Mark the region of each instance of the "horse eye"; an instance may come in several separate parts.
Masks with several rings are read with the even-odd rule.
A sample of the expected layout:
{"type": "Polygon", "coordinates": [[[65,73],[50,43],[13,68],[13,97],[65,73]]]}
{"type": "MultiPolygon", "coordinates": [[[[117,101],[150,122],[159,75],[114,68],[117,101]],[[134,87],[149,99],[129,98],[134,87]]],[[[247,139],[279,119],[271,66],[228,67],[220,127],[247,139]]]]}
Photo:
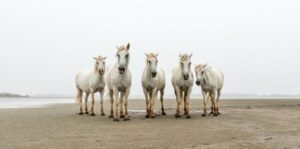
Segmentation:
{"type": "Polygon", "coordinates": [[[130,56],[127,54],[126,57],[127,58],[130,56]]]}
{"type": "Polygon", "coordinates": [[[96,64],[99,64],[97,61],[96,64]]]}
{"type": "Polygon", "coordinates": [[[191,62],[188,64],[191,65],[191,62]]]}
{"type": "Polygon", "coordinates": [[[102,63],[105,64],[105,62],[102,63]]]}
{"type": "Polygon", "coordinates": [[[149,65],[151,62],[152,61],[148,61],[149,65]]]}

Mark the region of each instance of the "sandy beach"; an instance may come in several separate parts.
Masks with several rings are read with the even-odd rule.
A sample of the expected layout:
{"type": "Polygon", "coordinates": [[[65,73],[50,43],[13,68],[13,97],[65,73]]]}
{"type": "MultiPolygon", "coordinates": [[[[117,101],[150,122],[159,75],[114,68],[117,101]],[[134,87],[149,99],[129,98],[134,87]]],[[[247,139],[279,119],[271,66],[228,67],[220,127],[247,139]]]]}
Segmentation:
{"type": "MultiPolygon", "coordinates": [[[[202,105],[202,100],[191,100],[192,119],[181,118],[174,119],[176,100],[166,100],[165,105],[168,116],[159,116],[154,119],[145,119],[143,111],[145,108],[144,100],[129,100],[130,116],[131,120],[127,122],[123,121],[119,122],[114,122],[106,116],[104,117],[99,116],[99,104],[96,105],[96,112],[97,116],[93,117],[86,115],[81,116],[77,115],[78,109],[77,104],[71,104],[55,105],[44,108],[6,109],[0,109],[0,148],[6,149],[15,148],[28,149],[51,148],[73,148],[77,149],[94,148],[121,148],[125,149],[140,148],[243,148],[300,148],[300,100],[255,100],[223,100],[222,103],[221,115],[217,117],[210,116],[206,117],[201,117],[202,105]]],[[[105,107],[106,115],[108,115],[109,106],[109,102],[105,100],[105,107]]],[[[159,115],[159,110],[160,102],[156,102],[156,111],[159,115]]]]}

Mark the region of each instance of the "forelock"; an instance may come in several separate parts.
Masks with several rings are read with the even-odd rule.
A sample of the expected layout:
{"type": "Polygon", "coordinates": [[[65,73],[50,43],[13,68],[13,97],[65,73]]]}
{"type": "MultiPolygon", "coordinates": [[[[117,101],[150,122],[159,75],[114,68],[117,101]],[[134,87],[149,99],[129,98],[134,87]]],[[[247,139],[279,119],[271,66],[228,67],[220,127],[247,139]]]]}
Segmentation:
{"type": "Polygon", "coordinates": [[[147,56],[148,59],[155,58],[157,58],[156,54],[152,53],[149,53],[147,56]]]}
{"type": "Polygon", "coordinates": [[[118,53],[124,50],[125,51],[127,51],[127,47],[123,45],[124,46],[118,47],[118,49],[117,53],[118,53]]]}
{"type": "Polygon", "coordinates": [[[99,56],[97,56],[96,59],[96,61],[104,61],[105,59],[105,57],[99,56]]]}
{"type": "Polygon", "coordinates": [[[186,54],[184,54],[180,56],[180,61],[183,62],[189,60],[189,56],[186,54]]]}

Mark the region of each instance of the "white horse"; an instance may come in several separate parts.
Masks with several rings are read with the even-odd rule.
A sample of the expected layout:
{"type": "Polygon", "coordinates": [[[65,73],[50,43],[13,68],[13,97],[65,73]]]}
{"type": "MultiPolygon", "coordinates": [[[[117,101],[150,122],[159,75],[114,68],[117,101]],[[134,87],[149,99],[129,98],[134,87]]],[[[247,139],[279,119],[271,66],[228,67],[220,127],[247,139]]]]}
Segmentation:
{"type": "Polygon", "coordinates": [[[206,116],[207,112],[206,104],[208,99],[211,98],[212,107],[211,108],[211,115],[212,113],[215,117],[216,116],[220,114],[219,109],[219,100],[223,86],[224,80],[224,76],[222,72],[207,66],[207,64],[203,65],[204,64],[198,64],[200,65],[196,65],[195,69],[196,77],[196,84],[202,88],[202,92],[204,104],[204,108],[202,116],[206,116]]]}
{"type": "Polygon", "coordinates": [[[85,114],[89,114],[87,105],[89,93],[90,94],[92,95],[92,101],[91,116],[95,116],[94,109],[94,105],[95,101],[94,99],[94,95],[96,92],[100,92],[100,111],[102,116],[106,115],[105,114],[103,108],[103,99],[105,87],[105,82],[104,78],[105,70],[105,61],[106,57],[98,56],[99,57],[94,57],[95,61],[94,67],[92,71],[86,71],[78,73],[76,77],[77,96],[77,100],[80,104],[80,112],[77,114],[81,115],[83,114],[82,107],[82,96],[84,91],[86,93],[85,100],[85,114]]]}
{"type": "Polygon", "coordinates": [[[118,59],[118,60],[113,66],[109,67],[105,77],[107,82],[107,85],[109,90],[109,94],[111,105],[111,112],[109,117],[114,119],[114,121],[119,121],[119,118],[124,118],[125,121],[129,120],[128,113],[128,96],[129,96],[132,79],[131,73],[128,67],[130,58],[129,50],[130,46],[129,42],[126,46],[117,47],[117,51],[116,55],[118,59]],[[123,109],[123,100],[125,96],[124,108],[125,106],[125,114],[124,116],[123,109]],[[114,105],[115,109],[112,109],[114,105]],[[119,108],[119,104],[120,106],[120,111],[119,108]]]}
{"type": "Polygon", "coordinates": [[[146,101],[146,118],[150,118],[149,117],[153,118],[155,117],[153,113],[154,104],[157,99],[157,96],[159,90],[160,92],[160,97],[161,105],[162,115],[166,115],[165,110],[164,112],[163,100],[165,85],[165,75],[164,71],[160,68],[157,68],[158,60],[157,58],[158,54],[148,53],[150,54],[146,54],[146,66],[144,69],[142,76],[142,85],[146,101]],[[150,105],[149,102],[149,98],[150,100],[150,105]]]}
{"type": "Polygon", "coordinates": [[[180,54],[180,59],[179,63],[172,73],[172,83],[175,93],[177,101],[177,107],[175,117],[178,118],[180,117],[180,106],[182,99],[184,102],[184,109],[185,113],[183,114],[187,115],[186,118],[191,118],[189,111],[190,93],[191,95],[194,78],[193,73],[191,70],[191,60],[192,54],[189,55],[185,54],[180,54]]]}

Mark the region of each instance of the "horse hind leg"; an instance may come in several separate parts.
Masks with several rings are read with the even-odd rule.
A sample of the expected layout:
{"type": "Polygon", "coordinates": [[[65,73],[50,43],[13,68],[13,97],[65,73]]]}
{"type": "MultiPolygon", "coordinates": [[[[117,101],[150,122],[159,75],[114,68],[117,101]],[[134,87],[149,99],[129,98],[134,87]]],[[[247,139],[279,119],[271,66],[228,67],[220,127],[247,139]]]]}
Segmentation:
{"type": "Polygon", "coordinates": [[[88,101],[89,93],[86,93],[85,98],[85,114],[89,114],[88,109],[88,101]]]}
{"type": "Polygon", "coordinates": [[[164,107],[164,103],[163,99],[164,101],[163,95],[164,97],[164,90],[163,88],[160,92],[160,97],[161,105],[162,115],[166,115],[166,113],[164,107]]]}
{"type": "Polygon", "coordinates": [[[83,112],[82,105],[82,94],[83,94],[82,90],[80,90],[77,86],[77,101],[79,102],[80,110],[78,114],[79,115],[83,115],[83,113],[82,110],[83,112]]]}
{"type": "Polygon", "coordinates": [[[113,107],[114,102],[113,91],[113,90],[110,89],[109,91],[109,95],[110,99],[111,107],[109,118],[114,118],[114,114],[113,116],[114,112],[113,107]]]}
{"type": "Polygon", "coordinates": [[[221,114],[219,110],[219,101],[221,93],[221,90],[218,90],[218,94],[216,102],[217,107],[216,111],[217,109],[217,114],[220,115],[221,114]]]}
{"type": "Polygon", "coordinates": [[[217,111],[217,105],[216,101],[217,99],[218,93],[219,92],[215,91],[211,94],[213,95],[212,99],[213,105],[213,116],[218,116],[217,111]]]}

